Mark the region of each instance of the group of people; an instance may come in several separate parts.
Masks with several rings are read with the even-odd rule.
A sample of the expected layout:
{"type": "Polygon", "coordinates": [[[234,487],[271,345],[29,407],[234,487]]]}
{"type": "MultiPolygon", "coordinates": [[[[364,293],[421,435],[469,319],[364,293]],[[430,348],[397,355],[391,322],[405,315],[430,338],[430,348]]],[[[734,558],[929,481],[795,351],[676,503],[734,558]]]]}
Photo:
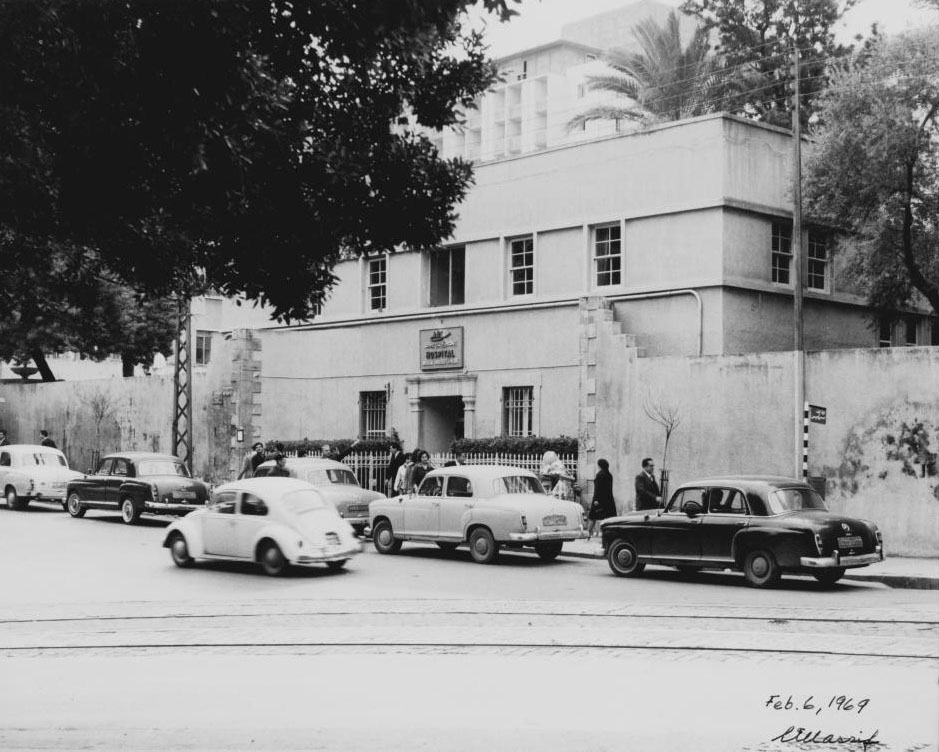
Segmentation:
{"type": "MultiPolygon", "coordinates": [[[[40,430],[40,445],[52,448],[57,448],[55,441],[50,436],[49,431],[42,429],[44,430],[40,430]]],[[[6,430],[0,429],[0,446],[8,445],[13,443],[9,441],[6,430]]]]}
{"type": "MultiPolygon", "coordinates": [[[[430,454],[425,450],[417,448],[410,452],[404,452],[397,442],[391,444],[389,461],[386,470],[386,495],[391,496],[407,494],[416,492],[426,474],[434,468],[430,461],[430,454]]],[[[444,466],[455,466],[465,464],[465,456],[461,453],[457,453],[455,459],[447,461],[444,466]]]]}
{"type": "MultiPolygon", "coordinates": [[[[588,530],[588,539],[592,536],[599,521],[617,515],[616,504],[612,493],[613,480],[608,461],[602,458],[597,461],[599,469],[595,477],[593,497],[588,515],[590,522],[588,530]]],[[[642,471],[635,477],[636,510],[653,509],[661,507],[663,499],[659,485],[654,476],[654,461],[649,457],[642,459],[642,471]]]]}

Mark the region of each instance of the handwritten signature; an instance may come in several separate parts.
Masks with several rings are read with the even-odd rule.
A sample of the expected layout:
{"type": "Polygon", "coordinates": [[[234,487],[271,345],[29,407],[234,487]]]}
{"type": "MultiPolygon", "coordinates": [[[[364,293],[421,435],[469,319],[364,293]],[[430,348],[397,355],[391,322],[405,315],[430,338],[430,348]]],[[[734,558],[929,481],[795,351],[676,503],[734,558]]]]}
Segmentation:
{"type": "Polygon", "coordinates": [[[786,730],[769,740],[787,743],[832,744],[860,744],[864,750],[883,744],[877,740],[879,729],[874,730],[869,736],[864,736],[864,732],[859,732],[859,735],[844,736],[819,730],[807,729],[803,727],[789,726],[786,730]]]}

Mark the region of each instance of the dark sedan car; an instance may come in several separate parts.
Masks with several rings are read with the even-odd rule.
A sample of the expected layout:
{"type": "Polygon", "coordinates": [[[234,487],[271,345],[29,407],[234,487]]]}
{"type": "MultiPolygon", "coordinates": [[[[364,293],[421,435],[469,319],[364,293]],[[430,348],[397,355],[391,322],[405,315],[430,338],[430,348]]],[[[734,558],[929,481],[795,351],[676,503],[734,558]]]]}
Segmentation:
{"type": "Polygon", "coordinates": [[[205,504],[209,496],[207,484],[191,477],[185,465],[175,456],[163,454],[139,452],[128,452],[108,455],[103,458],[95,472],[70,481],[67,487],[66,508],[73,517],[82,517],[88,509],[119,509],[123,520],[126,524],[134,524],[142,513],[183,515],[205,504]]]}
{"type": "Polygon", "coordinates": [[[819,494],[805,482],[776,476],[731,476],[693,481],[679,486],[664,509],[638,511],[607,520],[602,527],[602,541],[611,570],[620,577],[639,576],[647,563],[674,566],[686,574],[703,569],[742,569],[749,584],[757,587],[773,585],[783,573],[811,574],[822,583],[832,584],[841,578],[847,568],[861,567],[884,560],[882,536],[874,523],[830,513],[819,494]]]}

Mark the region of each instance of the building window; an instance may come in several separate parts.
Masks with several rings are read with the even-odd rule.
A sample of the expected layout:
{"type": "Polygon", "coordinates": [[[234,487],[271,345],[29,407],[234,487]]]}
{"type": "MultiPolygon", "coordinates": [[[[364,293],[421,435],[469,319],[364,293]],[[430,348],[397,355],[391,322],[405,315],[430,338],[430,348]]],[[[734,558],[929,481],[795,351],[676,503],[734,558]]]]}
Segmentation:
{"type": "Polygon", "coordinates": [[[620,224],[594,228],[594,256],[596,268],[596,286],[604,286],[619,285],[621,281],[622,249],[621,242],[621,231],[620,224]]]}
{"type": "Polygon", "coordinates": [[[879,347],[892,347],[892,321],[881,320],[879,327],[879,339],[878,343],[879,347]]]}
{"type": "Polygon", "coordinates": [[[503,388],[503,434],[507,436],[529,436],[533,434],[533,386],[525,387],[509,387],[503,388]]]}
{"type": "Polygon", "coordinates": [[[787,224],[780,222],[772,222],[772,282],[781,284],[790,285],[790,270],[792,257],[791,244],[791,227],[787,224]]]}
{"type": "Polygon", "coordinates": [[[510,276],[512,288],[512,295],[524,295],[533,293],[534,269],[533,237],[511,240],[510,249],[510,276]]]}
{"type": "Polygon", "coordinates": [[[931,329],[930,340],[931,346],[939,346],[939,318],[933,318],[931,322],[930,331],[931,329]]]}
{"type": "Polygon", "coordinates": [[[385,436],[387,395],[385,391],[360,392],[360,435],[366,438],[379,438],[385,436]]]}
{"type": "Polygon", "coordinates": [[[430,266],[430,279],[429,306],[438,306],[459,305],[465,302],[464,292],[465,280],[465,248],[456,248],[439,250],[431,252],[429,256],[430,266]]]}
{"type": "Polygon", "coordinates": [[[197,331],[195,338],[195,365],[208,365],[211,355],[211,347],[212,333],[207,331],[197,331]]]}
{"type": "Polygon", "coordinates": [[[829,289],[829,274],[828,239],[824,234],[810,231],[808,235],[807,272],[807,287],[810,289],[826,291],[829,289]]]}
{"type": "Polygon", "coordinates": [[[387,261],[385,257],[370,259],[368,262],[368,290],[369,306],[370,310],[384,310],[387,306],[387,261]]]}

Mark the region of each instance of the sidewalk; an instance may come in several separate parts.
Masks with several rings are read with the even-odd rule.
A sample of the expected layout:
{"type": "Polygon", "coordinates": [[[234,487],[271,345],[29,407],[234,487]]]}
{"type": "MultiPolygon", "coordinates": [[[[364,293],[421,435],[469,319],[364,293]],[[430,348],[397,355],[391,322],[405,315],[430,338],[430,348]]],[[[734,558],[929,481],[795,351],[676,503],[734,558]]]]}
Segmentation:
{"type": "MultiPolygon", "coordinates": [[[[843,579],[850,580],[879,582],[894,588],[921,589],[939,590],[939,558],[915,558],[891,557],[888,553],[885,561],[859,568],[847,570],[843,579]]],[[[589,541],[583,540],[565,542],[561,556],[582,558],[605,559],[599,538],[595,537],[589,541]]]]}

